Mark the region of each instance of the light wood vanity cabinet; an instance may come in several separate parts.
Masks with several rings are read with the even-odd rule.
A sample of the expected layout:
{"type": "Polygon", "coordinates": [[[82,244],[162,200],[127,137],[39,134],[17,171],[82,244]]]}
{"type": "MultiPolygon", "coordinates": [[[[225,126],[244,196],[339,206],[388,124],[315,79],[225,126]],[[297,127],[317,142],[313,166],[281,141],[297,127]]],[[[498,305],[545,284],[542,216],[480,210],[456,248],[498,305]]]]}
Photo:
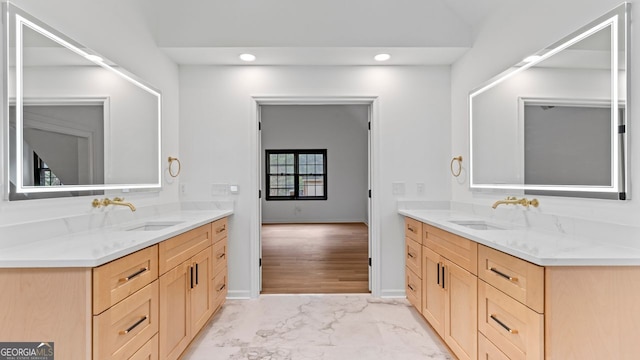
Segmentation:
{"type": "Polygon", "coordinates": [[[405,218],[405,262],[406,266],[405,275],[405,289],[409,302],[418,309],[421,309],[422,297],[422,268],[421,261],[422,247],[421,245],[422,241],[421,234],[422,224],[410,218],[405,218]]]}
{"type": "Polygon", "coordinates": [[[474,322],[469,322],[469,319],[475,319],[477,315],[477,279],[475,266],[477,262],[477,244],[471,241],[422,223],[423,234],[422,281],[422,313],[459,359],[475,360],[477,356],[477,329],[474,322]]]}
{"type": "Polygon", "coordinates": [[[93,269],[92,275],[93,285],[93,359],[129,359],[158,333],[158,246],[154,245],[93,269]]]}
{"type": "MultiPolygon", "coordinates": [[[[540,266],[463,238],[426,224],[420,224],[423,232],[421,266],[422,294],[420,307],[416,307],[459,359],[506,360],[565,360],[570,359],[591,360],[610,359],[633,360],[640,354],[640,343],[637,336],[637,327],[640,322],[640,266],[540,266]]],[[[408,290],[407,297],[414,305],[413,296],[408,290]]],[[[414,271],[407,265],[407,275],[414,271]]]]}
{"type": "Polygon", "coordinates": [[[478,329],[480,333],[509,359],[534,360],[544,359],[544,268],[496,250],[480,245],[479,250],[479,273],[481,279],[478,286],[478,329]]]}
{"type": "Polygon", "coordinates": [[[227,218],[202,226],[95,268],[0,268],[0,340],[5,341],[54,341],[56,359],[90,359],[99,360],[114,359],[142,360],[177,359],[193,338],[225,300],[227,291],[227,218]]]}
{"type": "Polygon", "coordinates": [[[227,218],[216,221],[212,225],[214,235],[213,256],[214,270],[212,276],[212,288],[214,292],[214,312],[224,303],[228,292],[228,278],[227,247],[228,243],[227,232],[227,218]]]}
{"type": "Polygon", "coordinates": [[[177,236],[160,244],[159,253],[161,274],[160,279],[160,347],[159,351],[160,359],[177,359],[187,347],[191,341],[214,312],[214,295],[211,285],[211,278],[213,273],[212,246],[213,237],[212,224],[207,224],[177,236]]]}

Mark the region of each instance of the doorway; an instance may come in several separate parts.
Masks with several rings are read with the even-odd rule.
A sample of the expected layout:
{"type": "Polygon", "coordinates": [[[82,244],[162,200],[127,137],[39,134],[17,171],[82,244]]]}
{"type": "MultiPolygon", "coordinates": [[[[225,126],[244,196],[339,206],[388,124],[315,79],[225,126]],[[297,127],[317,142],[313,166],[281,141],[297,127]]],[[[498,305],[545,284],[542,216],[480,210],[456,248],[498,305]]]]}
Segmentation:
{"type": "Polygon", "coordinates": [[[371,104],[264,104],[258,107],[260,123],[260,187],[263,193],[260,203],[260,250],[261,254],[260,283],[262,293],[353,293],[370,291],[370,197],[370,127],[371,104]]]}

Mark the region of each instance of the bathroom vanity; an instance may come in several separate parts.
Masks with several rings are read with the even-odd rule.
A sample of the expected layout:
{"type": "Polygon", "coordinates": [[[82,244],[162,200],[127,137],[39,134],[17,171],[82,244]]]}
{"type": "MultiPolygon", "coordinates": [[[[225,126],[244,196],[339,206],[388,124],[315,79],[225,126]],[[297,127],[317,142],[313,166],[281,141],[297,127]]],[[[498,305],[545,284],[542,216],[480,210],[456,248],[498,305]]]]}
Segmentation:
{"type": "Polygon", "coordinates": [[[207,211],[182,211],[161,217],[40,240],[21,245],[16,244],[5,246],[0,253],[0,323],[0,337],[1,341],[32,342],[49,342],[54,344],[56,359],[178,359],[201,329],[225,301],[227,290],[227,217],[233,212],[229,210],[207,211]]]}
{"type": "Polygon", "coordinates": [[[406,296],[459,359],[635,359],[640,350],[635,330],[640,320],[640,250],[614,239],[596,240],[536,231],[527,228],[502,225],[453,211],[399,210],[405,217],[406,296]]]}

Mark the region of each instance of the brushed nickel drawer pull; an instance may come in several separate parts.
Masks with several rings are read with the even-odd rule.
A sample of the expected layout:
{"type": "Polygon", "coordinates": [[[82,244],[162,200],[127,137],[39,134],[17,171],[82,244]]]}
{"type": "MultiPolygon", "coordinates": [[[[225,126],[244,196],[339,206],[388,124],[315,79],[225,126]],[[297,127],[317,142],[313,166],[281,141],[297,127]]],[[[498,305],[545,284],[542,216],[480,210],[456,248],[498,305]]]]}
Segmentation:
{"type": "Polygon", "coordinates": [[[222,284],[218,290],[217,291],[219,292],[225,289],[226,285],[227,284],[222,284]]]}
{"type": "Polygon", "coordinates": [[[508,280],[513,282],[517,282],[518,280],[518,278],[516,277],[512,277],[500,271],[495,268],[491,267],[490,270],[491,271],[504,278],[508,280]]]}
{"type": "Polygon", "coordinates": [[[119,335],[126,335],[146,320],[147,320],[147,316],[145,316],[139,320],[128,328],[129,329],[119,331],[119,335]]]}
{"type": "Polygon", "coordinates": [[[512,329],[502,322],[503,321],[498,320],[494,314],[491,314],[490,317],[493,320],[497,323],[507,331],[512,334],[518,334],[518,331],[514,329],[512,329]]]}
{"type": "Polygon", "coordinates": [[[122,278],[119,279],[119,282],[127,282],[136,277],[149,270],[148,267],[146,267],[140,269],[134,273],[126,277],[122,278]]]}
{"type": "Polygon", "coordinates": [[[410,284],[406,285],[408,286],[410,290],[415,292],[415,291],[414,287],[410,284]]]}
{"type": "Polygon", "coordinates": [[[216,230],[216,234],[218,234],[225,231],[226,229],[226,225],[222,225],[224,226],[220,227],[216,230]]]}

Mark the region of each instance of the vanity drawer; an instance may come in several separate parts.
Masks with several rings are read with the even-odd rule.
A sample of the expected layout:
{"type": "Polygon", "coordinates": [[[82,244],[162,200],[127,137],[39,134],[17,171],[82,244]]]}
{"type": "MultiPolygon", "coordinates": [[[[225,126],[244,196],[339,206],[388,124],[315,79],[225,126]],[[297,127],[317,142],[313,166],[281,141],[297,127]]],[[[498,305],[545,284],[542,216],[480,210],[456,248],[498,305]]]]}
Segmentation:
{"type": "Polygon", "coordinates": [[[94,359],[128,359],[151,339],[158,331],[158,282],[155,281],[145,287],[101,314],[94,317],[93,328],[93,349],[94,359]]]}
{"type": "Polygon", "coordinates": [[[406,266],[410,269],[421,278],[422,270],[421,266],[422,252],[422,245],[413,240],[409,238],[405,238],[405,244],[406,242],[405,251],[405,258],[406,266]]]}
{"type": "Polygon", "coordinates": [[[419,276],[416,275],[412,270],[407,267],[405,270],[406,275],[406,294],[407,298],[412,305],[420,312],[422,308],[421,306],[422,286],[422,282],[419,276]]]}
{"type": "Polygon", "coordinates": [[[417,242],[417,243],[422,244],[422,224],[421,222],[405,216],[405,237],[409,238],[417,242]]]}
{"type": "Polygon", "coordinates": [[[478,330],[499,349],[512,360],[539,360],[544,358],[544,322],[543,315],[539,314],[490,285],[482,281],[478,281],[478,330]]]}
{"type": "Polygon", "coordinates": [[[216,221],[212,223],[213,241],[215,243],[227,237],[228,229],[228,225],[227,218],[223,218],[216,221]]]}
{"type": "Polygon", "coordinates": [[[478,250],[479,266],[479,277],[483,280],[539,313],[544,313],[544,267],[538,266],[523,260],[485,246],[480,245],[478,250]]]}
{"type": "Polygon", "coordinates": [[[480,333],[478,335],[478,360],[511,360],[503,353],[492,343],[485,337],[480,333]]]}
{"type": "Polygon", "coordinates": [[[459,266],[477,276],[478,244],[475,242],[423,223],[423,244],[459,266]]]}
{"type": "Polygon", "coordinates": [[[144,345],[134,354],[126,360],[155,360],[159,359],[159,350],[158,335],[156,334],[144,345]]]}
{"type": "Polygon", "coordinates": [[[227,268],[225,267],[222,271],[215,276],[213,280],[214,302],[213,308],[216,309],[220,307],[224,302],[226,298],[228,291],[228,283],[227,268]]]}
{"type": "Polygon", "coordinates": [[[213,272],[213,276],[219,273],[227,267],[227,240],[226,238],[222,240],[217,242],[213,246],[213,265],[214,269],[213,272]]]}
{"type": "Polygon", "coordinates": [[[212,224],[206,224],[162,242],[159,245],[159,274],[161,275],[192,257],[212,244],[212,224]]]}
{"type": "Polygon", "coordinates": [[[158,278],[158,246],[154,245],[111,262],[93,269],[93,314],[97,315],[158,278]]]}

